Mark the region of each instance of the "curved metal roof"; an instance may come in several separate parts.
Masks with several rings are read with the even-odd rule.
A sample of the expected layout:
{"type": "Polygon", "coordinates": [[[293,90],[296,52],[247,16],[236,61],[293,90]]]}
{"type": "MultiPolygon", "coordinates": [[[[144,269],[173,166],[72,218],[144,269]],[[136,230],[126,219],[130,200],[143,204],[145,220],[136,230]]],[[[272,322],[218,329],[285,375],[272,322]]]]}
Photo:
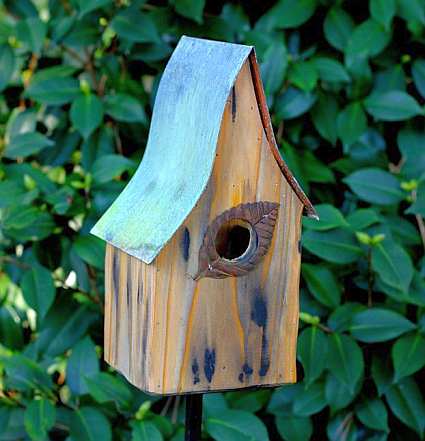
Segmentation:
{"type": "MultiPolygon", "coordinates": [[[[253,51],[253,47],[192,38],[183,36],[180,40],[165,69],[157,92],[146,150],[142,161],[133,177],[123,191],[92,229],[92,233],[131,255],[137,257],[149,265],[190,213],[205,189],[211,174],[214,162],[218,137],[226,101],[242,65],[253,51]]],[[[291,183],[300,198],[304,194],[291,183]]],[[[282,170],[289,181],[293,177],[282,170]]]]}

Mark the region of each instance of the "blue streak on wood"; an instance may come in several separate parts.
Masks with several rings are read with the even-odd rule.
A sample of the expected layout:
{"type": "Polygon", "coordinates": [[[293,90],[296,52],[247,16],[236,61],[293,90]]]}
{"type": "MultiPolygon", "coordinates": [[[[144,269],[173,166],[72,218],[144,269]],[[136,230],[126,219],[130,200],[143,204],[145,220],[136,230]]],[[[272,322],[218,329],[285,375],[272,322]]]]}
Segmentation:
{"type": "Polygon", "coordinates": [[[243,373],[248,376],[252,374],[253,373],[253,369],[250,367],[248,363],[245,363],[242,368],[243,373]]]}
{"type": "Polygon", "coordinates": [[[265,328],[267,321],[267,306],[264,299],[262,298],[260,293],[257,293],[254,298],[253,304],[251,312],[251,318],[257,326],[265,328]]]}
{"type": "Polygon", "coordinates": [[[131,255],[149,264],[171,238],[192,210],[205,189],[212,171],[221,121],[227,99],[242,65],[252,51],[253,47],[182,37],[168,63],[158,88],[145,155],[137,171],[124,190],[93,228],[92,233],[131,255]]]}
{"type": "Polygon", "coordinates": [[[114,298],[116,311],[118,311],[119,305],[119,257],[118,253],[115,249],[113,254],[112,271],[112,282],[114,298]]]}
{"type": "Polygon", "coordinates": [[[207,348],[205,351],[204,358],[204,372],[207,379],[209,383],[211,383],[215,370],[216,356],[215,349],[211,349],[211,350],[207,348]]]}
{"type": "Polygon", "coordinates": [[[261,376],[265,376],[269,369],[270,365],[270,361],[268,345],[267,330],[267,320],[268,316],[267,309],[267,305],[264,299],[261,295],[261,292],[257,292],[254,297],[251,312],[251,320],[258,326],[262,328],[261,347],[261,353],[259,375],[261,376]]]}
{"type": "Polygon", "coordinates": [[[262,376],[261,377],[266,375],[269,369],[270,365],[270,360],[268,346],[268,342],[267,335],[264,329],[263,328],[263,332],[261,346],[261,356],[260,363],[259,376],[262,376]]]}
{"type": "Polygon", "coordinates": [[[183,259],[187,262],[189,258],[190,240],[190,233],[187,227],[185,227],[183,231],[181,242],[181,247],[182,251],[183,259]]]}
{"type": "Polygon", "coordinates": [[[195,357],[192,363],[193,385],[194,384],[196,384],[200,382],[199,371],[199,366],[198,362],[196,358],[195,357]]]}
{"type": "Polygon", "coordinates": [[[253,370],[251,366],[246,362],[245,362],[240,373],[239,372],[238,380],[242,383],[244,382],[244,378],[248,380],[251,375],[253,374],[253,370]]]}
{"type": "Polygon", "coordinates": [[[237,105],[236,98],[236,93],[235,86],[233,86],[232,89],[232,93],[231,108],[232,118],[232,122],[235,122],[236,120],[237,105]]]}

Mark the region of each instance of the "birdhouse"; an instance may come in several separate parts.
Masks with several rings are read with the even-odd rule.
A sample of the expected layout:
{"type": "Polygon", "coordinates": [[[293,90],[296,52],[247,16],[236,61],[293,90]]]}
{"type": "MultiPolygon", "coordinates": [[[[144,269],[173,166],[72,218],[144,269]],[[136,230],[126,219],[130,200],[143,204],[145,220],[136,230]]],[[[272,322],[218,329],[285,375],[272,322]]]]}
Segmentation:
{"type": "Polygon", "coordinates": [[[303,211],[314,218],[315,210],[280,156],[275,140],[254,49],[247,46],[182,37],[168,63],[158,87],[147,145],[142,162],[127,186],[94,227],[92,233],[107,241],[105,271],[105,359],[134,385],[147,392],[159,394],[180,394],[292,383],[296,380],[296,343],[298,326],[301,220],[303,211]]]}

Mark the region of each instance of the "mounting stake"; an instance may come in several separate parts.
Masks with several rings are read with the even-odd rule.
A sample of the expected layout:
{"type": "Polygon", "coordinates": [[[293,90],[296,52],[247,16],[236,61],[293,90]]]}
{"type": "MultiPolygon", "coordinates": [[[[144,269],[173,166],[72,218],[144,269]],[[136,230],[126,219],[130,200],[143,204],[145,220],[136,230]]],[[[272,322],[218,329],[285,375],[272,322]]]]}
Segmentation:
{"type": "Polygon", "coordinates": [[[187,394],[186,397],[186,405],[185,428],[185,441],[201,441],[201,437],[202,415],[203,411],[202,406],[203,394],[187,394]]]}

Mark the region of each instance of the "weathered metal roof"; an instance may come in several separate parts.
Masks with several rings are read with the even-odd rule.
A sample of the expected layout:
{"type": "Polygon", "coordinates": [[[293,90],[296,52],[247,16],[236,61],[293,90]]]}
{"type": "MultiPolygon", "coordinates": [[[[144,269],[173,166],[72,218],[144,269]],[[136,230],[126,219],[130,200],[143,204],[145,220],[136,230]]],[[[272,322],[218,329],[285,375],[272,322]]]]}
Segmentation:
{"type": "Polygon", "coordinates": [[[147,146],[142,162],[127,186],[93,228],[92,233],[148,264],[152,261],[190,213],[206,186],[212,170],[220,127],[226,101],[238,73],[253,47],[182,37],[166,66],[157,92],[147,146]]]}
{"type": "MultiPolygon", "coordinates": [[[[92,229],[92,233],[149,265],[174,234],[190,213],[204,191],[212,172],[220,127],[226,101],[242,65],[253,51],[251,46],[232,44],[198,39],[183,36],[180,40],[165,69],[157,92],[146,150],[142,161],[128,185],[92,229]]],[[[293,177],[282,169],[288,180],[308,209],[309,201],[296,183],[289,181],[293,177]]]]}

